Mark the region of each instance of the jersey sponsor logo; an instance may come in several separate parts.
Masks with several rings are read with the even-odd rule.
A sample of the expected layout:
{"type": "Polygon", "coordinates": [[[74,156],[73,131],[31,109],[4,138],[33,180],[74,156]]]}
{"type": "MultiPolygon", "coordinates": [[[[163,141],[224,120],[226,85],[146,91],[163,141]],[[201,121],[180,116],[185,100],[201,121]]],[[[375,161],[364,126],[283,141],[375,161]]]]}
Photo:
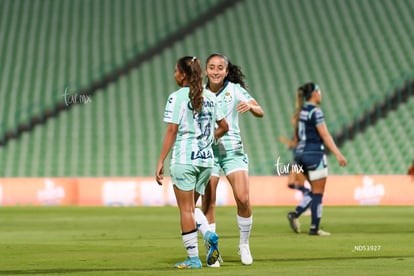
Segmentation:
{"type": "MultiPolygon", "coordinates": [[[[202,107],[209,108],[214,108],[215,104],[214,101],[206,100],[204,100],[202,104],[204,106],[202,107]]],[[[192,101],[188,101],[187,106],[189,110],[193,110],[193,108],[191,102],[192,101]]]]}
{"type": "Polygon", "coordinates": [[[215,105],[214,101],[206,100],[204,101],[203,102],[203,106],[206,107],[214,107],[215,105]]]}
{"type": "Polygon", "coordinates": [[[201,159],[206,160],[204,159],[209,159],[213,158],[211,151],[205,150],[198,150],[197,152],[193,151],[192,150],[191,156],[191,160],[201,159]]]}

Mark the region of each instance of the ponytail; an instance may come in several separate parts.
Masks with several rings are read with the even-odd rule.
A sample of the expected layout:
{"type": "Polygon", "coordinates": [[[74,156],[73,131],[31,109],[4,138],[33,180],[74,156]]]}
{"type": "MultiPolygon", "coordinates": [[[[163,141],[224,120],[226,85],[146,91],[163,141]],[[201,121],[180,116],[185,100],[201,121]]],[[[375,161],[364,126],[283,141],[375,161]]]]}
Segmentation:
{"type": "Polygon", "coordinates": [[[203,96],[202,73],[202,69],[199,60],[195,57],[187,56],[182,58],[177,61],[177,65],[181,71],[185,73],[186,77],[189,82],[189,89],[190,87],[189,97],[191,104],[192,109],[196,112],[201,112],[203,103],[203,96]]]}
{"type": "Polygon", "coordinates": [[[193,58],[190,65],[192,73],[190,76],[189,80],[190,86],[190,91],[189,96],[193,109],[198,112],[201,112],[202,108],[203,100],[203,96],[202,75],[202,71],[201,66],[199,60],[195,57],[193,57],[193,58]]]}
{"type": "Polygon", "coordinates": [[[229,60],[228,63],[228,74],[225,79],[226,80],[227,80],[234,83],[240,84],[240,86],[246,89],[246,85],[244,81],[245,77],[239,66],[232,64],[229,60]]]}
{"type": "Polygon", "coordinates": [[[308,82],[298,88],[296,95],[296,106],[294,115],[295,121],[295,128],[297,129],[298,127],[300,112],[305,101],[309,100],[311,97],[313,92],[319,90],[319,86],[317,84],[310,82],[308,82]]]}
{"type": "Polygon", "coordinates": [[[295,107],[294,118],[294,125],[297,130],[298,127],[299,119],[301,110],[304,103],[304,95],[303,91],[300,86],[300,88],[297,90],[296,97],[295,107]]]}

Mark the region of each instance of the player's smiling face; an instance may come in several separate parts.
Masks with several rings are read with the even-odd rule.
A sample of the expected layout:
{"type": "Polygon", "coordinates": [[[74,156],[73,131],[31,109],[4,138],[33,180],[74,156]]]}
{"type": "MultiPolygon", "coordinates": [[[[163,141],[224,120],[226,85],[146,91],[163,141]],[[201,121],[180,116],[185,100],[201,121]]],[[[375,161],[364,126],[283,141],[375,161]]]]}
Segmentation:
{"type": "Polygon", "coordinates": [[[213,56],[208,62],[206,68],[206,72],[209,82],[210,88],[219,87],[223,85],[225,77],[226,77],[228,73],[227,69],[228,70],[226,62],[222,57],[218,56],[213,56]]]}

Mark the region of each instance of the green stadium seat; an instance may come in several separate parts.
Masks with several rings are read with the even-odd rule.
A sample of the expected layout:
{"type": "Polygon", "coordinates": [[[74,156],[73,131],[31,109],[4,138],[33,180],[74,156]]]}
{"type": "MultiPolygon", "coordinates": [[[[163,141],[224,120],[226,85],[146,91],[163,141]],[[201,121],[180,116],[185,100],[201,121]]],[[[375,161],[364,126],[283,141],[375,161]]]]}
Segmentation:
{"type": "MultiPolygon", "coordinates": [[[[414,67],[408,56],[414,56],[413,31],[414,19],[409,11],[414,10],[414,2],[368,0],[361,3],[357,1],[298,0],[286,1],[262,0],[244,0],[220,14],[212,15],[209,22],[170,46],[116,82],[96,92],[92,97],[92,103],[73,107],[27,133],[20,139],[11,141],[2,150],[1,160],[5,176],[152,176],[160,148],[165,127],[162,121],[162,114],[168,94],[177,88],[173,78],[174,61],[182,55],[197,55],[204,61],[211,52],[222,52],[242,68],[247,77],[248,89],[263,107],[266,116],[262,119],[254,118],[248,114],[242,115],[241,124],[244,143],[250,159],[250,175],[271,175],[276,155],[283,160],[291,160],[291,152],[277,141],[279,135],[291,136],[290,117],[294,109],[295,91],[300,84],[309,81],[317,81],[324,91],[322,107],[332,135],[354,121],[395,90],[414,78],[414,67]],[[319,20],[303,20],[312,16],[319,20]]],[[[75,90],[89,86],[107,73],[136,55],[145,53],[163,39],[222,2],[218,0],[182,0],[178,6],[174,1],[149,0],[99,1],[64,0],[58,1],[49,0],[28,2],[3,0],[0,11],[0,39],[3,43],[0,52],[0,97],[1,135],[23,123],[30,122],[31,117],[61,101],[66,87],[75,90]]],[[[341,148],[349,160],[349,168],[338,167],[333,156],[329,156],[330,174],[404,173],[414,154],[412,145],[414,104],[412,99],[346,143],[341,148]]]]}

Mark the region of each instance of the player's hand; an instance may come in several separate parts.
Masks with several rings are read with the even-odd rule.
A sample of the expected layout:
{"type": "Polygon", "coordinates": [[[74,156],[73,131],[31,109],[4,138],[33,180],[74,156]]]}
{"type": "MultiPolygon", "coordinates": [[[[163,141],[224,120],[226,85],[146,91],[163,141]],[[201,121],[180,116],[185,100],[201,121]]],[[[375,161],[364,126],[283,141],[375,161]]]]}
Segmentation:
{"type": "Polygon", "coordinates": [[[287,137],[283,136],[279,136],[279,141],[285,144],[288,144],[289,143],[289,139],[287,137]]]}
{"type": "Polygon", "coordinates": [[[237,106],[236,108],[237,112],[242,113],[248,112],[251,109],[251,105],[247,102],[240,102],[237,106]]]}
{"type": "Polygon", "coordinates": [[[347,161],[343,155],[342,154],[338,154],[336,157],[339,165],[343,167],[345,167],[347,165],[347,161]]]}
{"type": "Polygon", "coordinates": [[[163,163],[159,162],[156,170],[155,176],[156,182],[160,185],[164,184],[162,183],[164,171],[163,163]]]}

